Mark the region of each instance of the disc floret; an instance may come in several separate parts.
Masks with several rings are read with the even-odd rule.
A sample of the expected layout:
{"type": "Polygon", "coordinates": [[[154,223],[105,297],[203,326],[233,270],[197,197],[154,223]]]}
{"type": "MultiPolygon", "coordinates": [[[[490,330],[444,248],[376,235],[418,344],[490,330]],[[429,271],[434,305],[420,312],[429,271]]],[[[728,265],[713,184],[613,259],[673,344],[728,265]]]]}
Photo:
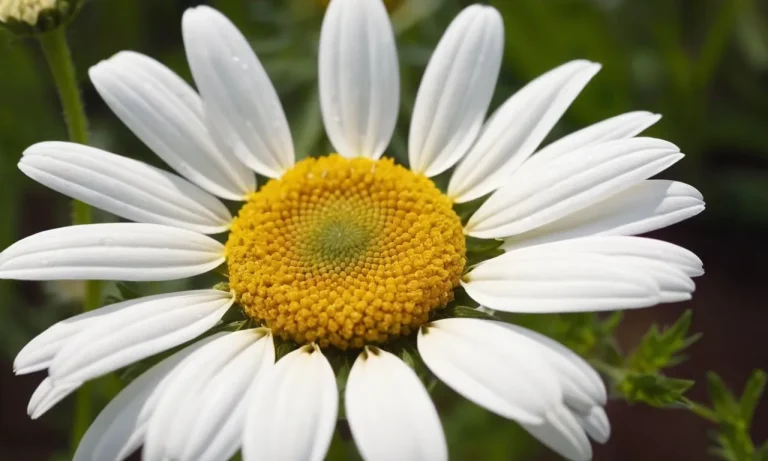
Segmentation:
{"type": "Polygon", "coordinates": [[[465,264],[465,244],[460,221],[449,201],[428,178],[395,164],[392,160],[350,159],[333,154],[327,157],[306,159],[298,163],[280,179],[270,181],[250,197],[233,224],[227,247],[230,284],[248,316],[269,326],[276,336],[300,343],[316,342],[322,347],[359,348],[366,344],[380,344],[411,333],[428,320],[429,313],[451,301],[465,264]]]}

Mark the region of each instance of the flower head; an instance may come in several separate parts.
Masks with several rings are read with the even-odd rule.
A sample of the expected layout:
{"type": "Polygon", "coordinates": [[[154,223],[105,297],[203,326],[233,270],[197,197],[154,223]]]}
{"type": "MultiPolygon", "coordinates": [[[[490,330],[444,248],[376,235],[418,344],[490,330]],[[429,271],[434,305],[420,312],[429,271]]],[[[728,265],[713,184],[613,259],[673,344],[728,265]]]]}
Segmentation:
{"type": "Polygon", "coordinates": [[[675,245],[634,235],[676,223],[703,210],[702,198],[692,186],[650,178],[682,158],[677,147],[663,140],[634,137],[659,119],[655,114],[633,112],[608,119],[540,148],[546,135],[600,66],[582,59],[561,65],[521,89],[485,120],[502,59],[503,25],[496,9],[474,4],[452,21],[425,70],[410,123],[408,169],[385,157],[399,111],[399,73],[393,31],[381,0],[331,0],[323,23],[319,55],[319,83],[323,122],[336,153],[297,162],[290,130],[275,89],[247,41],[227,18],[209,7],[189,9],[182,22],[186,53],[199,94],[159,62],[134,52],[122,52],[90,69],[93,84],[118,117],[180,176],[90,147],[58,142],[39,143],[26,150],[19,166],[24,173],[54,189],[136,223],[95,224],[46,231],[18,242],[0,254],[0,278],[43,280],[55,279],[166,280],[193,276],[227,265],[227,288],[164,294],[121,302],[58,323],[31,341],[15,358],[16,373],[48,369],[48,376],[30,401],[29,414],[39,416],[86,381],[197,338],[130,384],[98,417],[79,446],[75,460],[124,459],[142,444],[144,460],[227,460],[241,447],[244,459],[319,460],[325,456],[340,408],[336,374],[346,376],[343,403],[354,439],[365,460],[447,459],[447,446],[437,411],[412,364],[415,353],[435,377],[474,403],[518,423],[545,444],[573,461],[592,458],[590,440],[605,442],[610,432],[603,381],[587,362],[557,342],[531,330],[493,319],[455,316],[454,295],[464,291],[484,311],[547,313],[638,308],[689,299],[702,264],[694,254],[675,245]],[[501,256],[470,255],[469,239],[502,247],[501,256]],[[232,308],[244,319],[210,332],[232,308]],[[456,212],[456,205],[470,202],[480,206],[464,221],[456,212]],[[452,176],[444,194],[430,178],[450,170],[452,176]],[[243,202],[235,218],[219,199],[243,202]],[[271,179],[257,188],[254,171],[271,179]],[[226,232],[225,244],[206,235],[226,232]]]}
{"type": "Polygon", "coordinates": [[[82,4],[83,0],[0,0],[0,24],[5,26],[15,33],[30,34],[50,31],[69,21],[82,4]]]}

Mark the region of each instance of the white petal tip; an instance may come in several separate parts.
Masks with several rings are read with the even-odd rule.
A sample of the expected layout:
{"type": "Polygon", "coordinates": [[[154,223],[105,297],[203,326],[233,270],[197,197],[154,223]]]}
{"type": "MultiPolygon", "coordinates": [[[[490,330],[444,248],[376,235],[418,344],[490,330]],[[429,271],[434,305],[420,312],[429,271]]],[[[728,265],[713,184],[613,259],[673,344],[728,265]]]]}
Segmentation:
{"type": "Polygon", "coordinates": [[[18,366],[14,365],[13,372],[15,376],[19,376],[28,374],[36,372],[41,370],[45,368],[44,366],[18,366]]]}
{"type": "Polygon", "coordinates": [[[683,302],[692,299],[692,294],[689,292],[663,292],[660,297],[660,302],[665,303],[670,303],[683,302]]]}
{"type": "Polygon", "coordinates": [[[611,429],[610,422],[604,408],[596,405],[587,416],[577,416],[582,426],[591,439],[600,444],[604,444],[609,440],[611,433],[611,429]]]}

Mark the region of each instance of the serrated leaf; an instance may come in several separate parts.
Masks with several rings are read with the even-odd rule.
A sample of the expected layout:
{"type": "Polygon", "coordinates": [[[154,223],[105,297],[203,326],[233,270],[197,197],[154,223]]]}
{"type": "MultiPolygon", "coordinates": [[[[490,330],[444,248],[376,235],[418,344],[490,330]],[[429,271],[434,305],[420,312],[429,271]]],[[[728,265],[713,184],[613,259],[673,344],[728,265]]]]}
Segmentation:
{"type": "Polygon", "coordinates": [[[630,372],[625,374],[623,380],[618,384],[617,388],[622,395],[630,402],[641,402],[659,408],[678,406],[684,403],[683,395],[693,386],[694,381],[667,377],[658,374],[630,372]]]}
{"type": "Polygon", "coordinates": [[[689,309],[673,325],[662,331],[656,324],[652,325],[642,339],[640,343],[627,359],[627,367],[638,372],[652,373],[669,366],[675,365],[685,360],[685,356],[678,354],[692,345],[701,335],[695,335],[687,336],[693,315],[689,309]]]}

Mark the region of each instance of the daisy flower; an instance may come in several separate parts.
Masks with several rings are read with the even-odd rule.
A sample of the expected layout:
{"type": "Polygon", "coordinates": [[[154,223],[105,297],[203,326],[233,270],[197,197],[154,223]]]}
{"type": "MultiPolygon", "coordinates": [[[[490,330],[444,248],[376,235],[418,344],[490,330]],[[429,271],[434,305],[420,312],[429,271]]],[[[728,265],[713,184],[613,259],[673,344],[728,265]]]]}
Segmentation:
{"type": "Polygon", "coordinates": [[[543,335],[502,321],[448,315],[456,293],[463,290],[484,309],[521,313],[552,313],[639,308],[689,299],[702,263],[692,252],[666,242],[633,236],[676,223],[703,210],[702,196],[691,186],[672,181],[648,179],[683,158],[677,147],[659,139],[635,137],[660,117],[637,111],[608,119],[540,148],[545,137],[600,66],[580,59],[552,69],[514,94],[485,120],[502,60],[503,23],[496,9],[476,4],[465,9],[452,22],[431,57],[419,88],[411,121],[408,147],[410,170],[384,157],[399,111],[399,69],[392,27],[381,0],[332,0],[324,17],[319,48],[319,88],[323,121],[336,154],[296,161],[290,130],[275,89],[244,37],[224,15],[204,6],[187,10],[182,21],[185,50],[199,94],[159,62],[134,52],[122,52],[90,69],[91,81],[118,117],[178,175],[84,145],[47,141],[27,148],[18,166],[24,173],[50,188],[131,221],[68,227],[42,232],[15,243],[0,255],[0,278],[24,280],[85,279],[156,281],[191,277],[226,265],[227,287],[156,295],[113,304],[57,323],[30,342],[14,361],[17,375],[47,369],[48,375],[29,401],[29,414],[35,419],[87,381],[185,344],[131,383],[98,416],[77,449],[76,461],[122,460],[141,446],[144,461],[227,460],[240,449],[245,460],[320,460],[325,456],[342,407],[360,454],[367,460],[445,460],[449,456],[438,413],[412,363],[422,361],[434,377],[481,407],[517,422],[542,442],[572,461],[591,459],[590,438],[604,443],[611,432],[604,408],[607,392],[599,375],[575,353],[543,335]],[[468,264],[468,243],[478,239],[501,243],[502,255],[468,264]],[[469,202],[482,205],[463,223],[453,206],[469,202]],[[220,323],[230,308],[245,316],[236,329],[220,323]],[[446,194],[429,179],[452,168],[446,194]],[[243,202],[234,219],[220,199],[243,202]],[[254,172],[271,179],[257,188],[254,172]]]}

